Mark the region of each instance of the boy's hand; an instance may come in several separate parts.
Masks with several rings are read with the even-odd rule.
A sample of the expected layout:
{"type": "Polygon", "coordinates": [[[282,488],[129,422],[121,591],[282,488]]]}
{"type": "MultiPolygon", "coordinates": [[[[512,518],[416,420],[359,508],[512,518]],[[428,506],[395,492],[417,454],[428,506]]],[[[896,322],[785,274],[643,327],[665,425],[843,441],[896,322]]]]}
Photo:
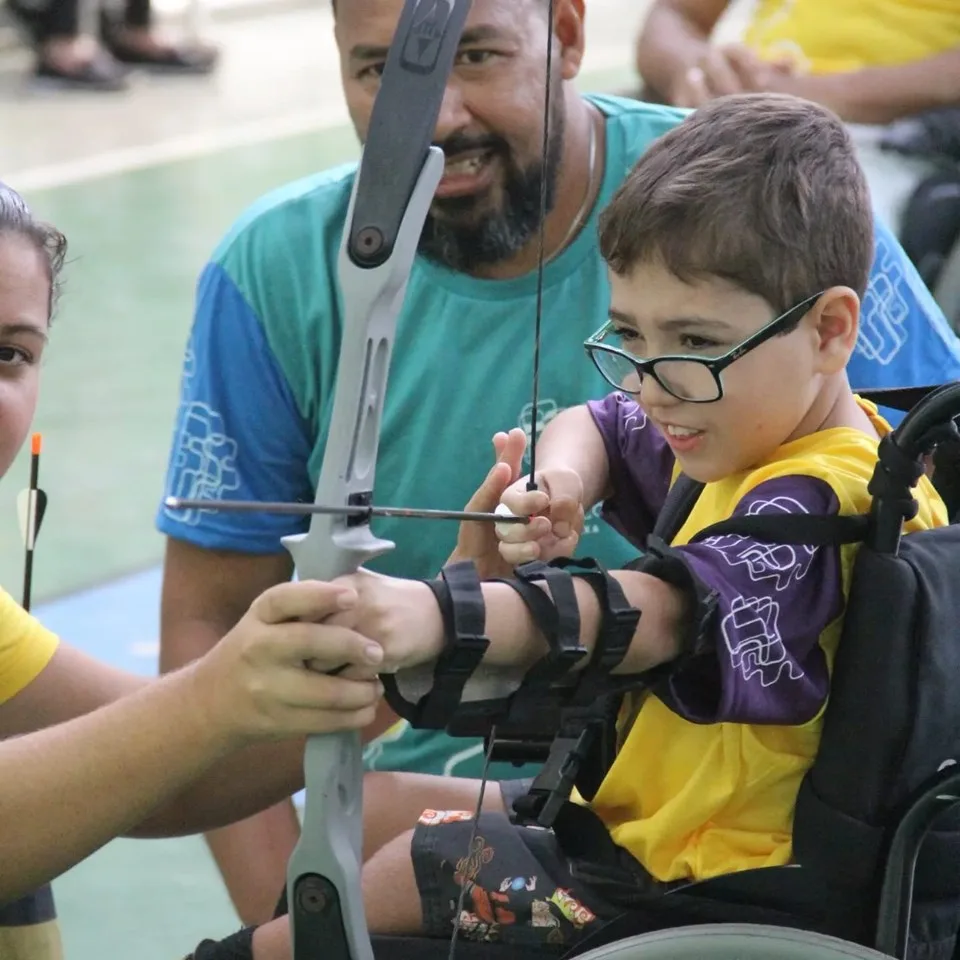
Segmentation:
{"type": "Polygon", "coordinates": [[[237,625],[209,653],[192,666],[198,686],[197,693],[212,723],[232,745],[241,746],[253,741],[363,728],[373,722],[382,690],[374,674],[383,660],[382,648],[348,627],[319,622],[357,602],[356,593],[347,587],[314,581],[279,584],[260,595],[237,625]],[[323,674],[344,664],[352,664],[355,671],[364,670],[363,680],[323,674]]]}
{"type": "Polygon", "coordinates": [[[555,558],[572,556],[584,527],[583,484],[579,474],[572,470],[558,467],[536,472],[537,491],[526,490],[526,478],[516,482],[503,493],[500,509],[518,516],[530,516],[532,521],[528,525],[508,524],[496,526],[500,555],[511,568],[536,559],[546,562],[555,558]]]}
{"type": "MultiPolygon", "coordinates": [[[[348,608],[330,617],[327,622],[361,634],[377,644],[382,649],[383,659],[375,668],[378,673],[391,673],[435,660],[443,650],[445,639],[444,625],[439,606],[430,588],[422,581],[392,577],[361,569],[355,573],[338,578],[332,585],[347,589],[356,596],[356,602],[348,608]]],[[[370,666],[352,665],[340,676],[363,679],[370,675],[370,666]]]]}

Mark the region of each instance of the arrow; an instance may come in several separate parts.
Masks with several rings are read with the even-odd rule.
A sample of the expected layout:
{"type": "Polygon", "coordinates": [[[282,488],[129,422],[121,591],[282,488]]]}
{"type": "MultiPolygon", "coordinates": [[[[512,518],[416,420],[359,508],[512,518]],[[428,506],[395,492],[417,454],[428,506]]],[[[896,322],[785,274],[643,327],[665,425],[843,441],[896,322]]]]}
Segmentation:
{"type": "Polygon", "coordinates": [[[312,503],[200,499],[188,499],[169,497],[164,502],[167,508],[176,510],[205,509],[232,512],[261,512],[279,514],[306,515],[315,514],[356,517],[360,519],[367,519],[377,516],[488,522],[499,524],[529,524],[530,517],[483,512],[368,506],[329,506],[312,503]]]}
{"type": "Polygon", "coordinates": [[[42,442],[42,435],[36,432],[31,439],[31,464],[29,486],[17,496],[18,521],[25,548],[25,560],[22,605],[25,611],[30,611],[32,588],[33,560],[36,541],[47,506],[47,494],[38,486],[39,464],[42,442]]]}

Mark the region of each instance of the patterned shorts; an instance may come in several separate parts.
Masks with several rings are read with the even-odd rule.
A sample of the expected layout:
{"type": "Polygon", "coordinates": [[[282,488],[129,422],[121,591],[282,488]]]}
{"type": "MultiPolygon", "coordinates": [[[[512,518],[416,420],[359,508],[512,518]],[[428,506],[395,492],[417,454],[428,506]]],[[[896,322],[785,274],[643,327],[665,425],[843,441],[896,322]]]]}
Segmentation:
{"type": "Polygon", "coordinates": [[[578,809],[575,814],[593,819],[599,848],[589,864],[565,856],[553,831],[513,824],[504,814],[481,814],[472,845],[473,812],[424,810],[414,833],[411,852],[423,913],[424,932],[427,936],[450,938],[462,886],[466,887],[459,919],[459,935],[465,939],[521,945],[568,947],[625,911],[623,906],[616,906],[618,887],[634,891],[647,875],[629,854],[613,844],[607,833],[588,811],[578,809]]]}

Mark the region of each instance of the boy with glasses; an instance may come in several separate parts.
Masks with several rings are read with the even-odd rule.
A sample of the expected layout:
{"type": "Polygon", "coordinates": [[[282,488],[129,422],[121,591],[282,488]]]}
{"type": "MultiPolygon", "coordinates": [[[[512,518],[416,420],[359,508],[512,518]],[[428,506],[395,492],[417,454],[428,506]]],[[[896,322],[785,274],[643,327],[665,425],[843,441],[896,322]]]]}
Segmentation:
{"type": "MultiPolygon", "coordinates": [[[[473,559],[489,580],[471,582],[462,565],[431,582],[387,577],[364,571],[341,579],[359,592],[358,604],[334,620],[382,644],[387,673],[433,662],[451,641],[466,612],[483,612],[486,667],[526,674],[569,623],[572,595],[585,665],[600,643],[610,643],[614,599],[633,611],[628,648],[613,672],[642,679],[645,689],[627,695],[621,711],[617,754],[590,802],[566,804],[552,831],[517,825],[509,817],[515,784],[488,784],[478,823],[473,822],[480,783],[396,773],[391,834],[381,822],[367,841],[363,883],[367,921],[374,933],[449,936],[456,922],[464,937],[533,946],[571,944],[645,896],[691,881],[792,861],[792,812],[801,781],[816,755],[857,544],[813,547],[771,544],[735,534],[691,542],[698,532],[729,517],[763,514],[860,514],[867,511],[879,440],[891,429],[872,406],[854,395],[846,378],[873,250],[873,221],[867,187],[842,122],[818,105],[790,97],[761,94],[718,98],[691,115],[648,148],[601,215],[600,246],[611,280],[610,319],[585,347],[616,392],[556,416],[537,443],[538,491],[517,480],[523,439],[516,430],[499,447],[508,449],[469,507],[489,510],[497,501],[532,521],[473,538],[473,559]],[[567,596],[513,565],[572,553],[584,509],[599,501],[609,522],[647,553],[627,569],[610,572],[602,590],[595,575],[553,567],[553,578],[569,576],[567,596]],[[648,538],[678,473],[706,484],[671,544],[648,538]]],[[[918,514],[905,527],[912,531],[947,524],[945,506],[925,476],[916,487],[918,514]]],[[[656,912],[657,897],[647,896],[642,905],[656,912]]]]}

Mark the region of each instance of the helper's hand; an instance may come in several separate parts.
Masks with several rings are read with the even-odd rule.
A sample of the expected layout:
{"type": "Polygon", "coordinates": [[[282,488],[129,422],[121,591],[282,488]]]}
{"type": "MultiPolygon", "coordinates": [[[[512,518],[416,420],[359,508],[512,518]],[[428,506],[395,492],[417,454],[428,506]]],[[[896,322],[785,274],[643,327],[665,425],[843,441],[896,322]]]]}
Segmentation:
{"type": "Polygon", "coordinates": [[[669,93],[670,100],[673,105],[686,108],[698,108],[713,98],[737,93],[758,92],[774,89],[778,81],[792,74],[795,70],[794,61],[788,58],[772,61],[761,60],[751,49],[740,43],[710,46],[697,63],[686,69],[675,78],[669,93]]]}
{"type": "MultiPolygon", "coordinates": [[[[527,436],[521,428],[514,428],[508,433],[499,432],[493,438],[496,462],[481,485],[465,507],[469,511],[493,512],[500,502],[503,494],[520,476],[527,436]]],[[[493,524],[486,522],[467,522],[461,523],[456,547],[446,563],[473,560],[481,579],[508,576],[513,566],[500,556],[500,544],[493,524]]]]}
{"type": "Polygon", "coordinates": [[[320,623],[358,600],[355,592],[347,587],[314,581],[279,584],[260,595],[237,625],[206,655],[187,669],[194,672],[198,685],[197,695],[207,705],[210,721],[237,747],[253,741],[367,727],[373,721],[382,689],[374,674],[383,660],[383,649],[359,633],[339,624],[320,623]],[[323,674],[347,663],[365,680],[323,674]]]}
{"type": "Polygon", "coordinates": [[[535,479],[538,487],[536,491],[526,490],[526,478],[516,482],[503,493],[500,509],[518,516],[528,516],[532,518],[529,524],[496,525],[500,557],[512,568],[520,564],[539,559],[546,562],[555,558],[573,555],[584,527],[583,486],[580,476],[571,469],[555,467],[537,472],[535,479]]]}

